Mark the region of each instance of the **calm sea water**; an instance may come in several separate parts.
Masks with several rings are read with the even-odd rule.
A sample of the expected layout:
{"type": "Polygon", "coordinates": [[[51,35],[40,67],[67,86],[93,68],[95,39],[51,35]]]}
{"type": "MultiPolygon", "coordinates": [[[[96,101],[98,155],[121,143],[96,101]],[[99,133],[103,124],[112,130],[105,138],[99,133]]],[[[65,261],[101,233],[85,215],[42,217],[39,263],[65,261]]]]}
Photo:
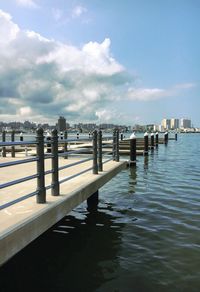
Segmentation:
{"type": "Polygon", "coordinates": [[[85,203],[78,207],[61,221],[13,258],[0,269],[0,291],[81,291],[85,292],[94,291],[118,291],[122,292],[137,291],[188,291],[193,292],[200,291],[200,134],[195,134],[178,135],[178,141],[169,141],[168,147],[159,144],[159,150],[150,154],[148,158],[138,157],[137,167],[123,171],[100,190],[100,202],[97,212],[88,212],[85,203]]]}

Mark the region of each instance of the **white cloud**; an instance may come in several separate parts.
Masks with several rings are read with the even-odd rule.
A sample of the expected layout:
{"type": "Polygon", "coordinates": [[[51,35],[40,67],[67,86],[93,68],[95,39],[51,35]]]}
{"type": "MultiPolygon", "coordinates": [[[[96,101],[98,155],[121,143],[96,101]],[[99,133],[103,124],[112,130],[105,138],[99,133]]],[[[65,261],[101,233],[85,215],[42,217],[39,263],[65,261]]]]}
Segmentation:
{"type": "Polygon", "coordinates": [[[1,118],[15,120],[19,120],[25,117],[30,119],[39,121],[44,120],[49,121],[55,119],[60,115],[64,115],[70,121],[86,121],[99,119],[103,121],[112,121],[112,119],[125,120],[123,113],[119,115],[116,110],[109,110],[106,108],[110,103],[124,100],[135,101],[147,101],[167,97],[191,88],[195,85],[191,83],[179,84],[169,89],[151,88],[137,88],[133,87],[134,79],[116,59],[112,55],[110,50],[111,46],[111,42],[108,37],[100,43],[91,41],[79,48],[74,46],[48,39],[33,31],[25,31],[20,29],[12,20],[10,15],[0,10],[0,101],[0,106],[1,118]]]}
{"type": "Polygon", "coordinates": [[[18,33],[19,33],[19,29],[18,25],[14,24],[10,15],[9,14],[4,12],[5,11],[0,10],[0,37],[1,35],[0,42],[0,46],[1,44],[6,45],[4,44],[8,43],[16,38],[18,33]]]}
{"type": "Polygon", "coordinates": [[[19,114],[22,118],[25,117],[29,117],[32,113],[32,111],[30,107],[28,105],[27,107],[23,107],[19,108],[18,112],[19,114]]]}
{"type": "MultiPolygon", "coordinates": [[[[0,40],[5,40],[1,45],[0,56],[1,61],[0,66],[0,98],[4,101],[9,101],[6,106],[10,116],[17,120],[26,115],[38,117],[44,115],[48,120],[61,114],[68,116],[70,120],[78,118],[85,120],[96,119],[95,111],[103,107],[108,102],[112,100],[116,94],[116,88],[124,84],[128,79],[123,75],[125,71],[123,67],[113,58],[110,52],[111,43],[109,39],[105,39],[102,43],[90,42],[81,48],[57,42],[43,37],[39,34],[32,31],[23,31],[13,22],[10,15],[0,11],[0,40]]],[[[3,109],[0,104],[1,113],[3,109]]]]}
{"type": "Polygon", "coordinates": [[[36,8],[39,6],[32,0],[16,0],[17,4],[20,6],[31,8],[36,8]]]}
{"type": "Polygon", "coordinates": [[[81,16],[83,14],[87,12],[87,9],[84,7],[80,5],[78,5],[74,7],[72,11],[72,18],[77,18],[81,16]]]}
{"type": "Polygon", "coordinates": [[[55,62],[63,72],[74,70],[80,70],[86,73],[93,73],[99,74],[112,75],[120,72],[124,70],[123,66],[118,63],[110,54],[110,45],[111,43],[109,39],[105,39],[102,43],[90,42],[86,44],[80,49],[69,45],[65,45],[61,43],[56,45],[55,50],[53,50],[48,54],[38,58],[38,64],[55,62]]]}
{"type": "Polygon", "coordinates": [[[179,95],[183,90],[187,90],[192,88],[196,86],[196,84],[192,83],[184,83],[180,84],[177,84],[171,87],[166,89],[154,88],[131,88],[131,86],[128,90],[128,94],[127,96],[129,100],[142,101],[151,101],[168,97],[173,97],[179,95]]]}
{"type": "Polygon", "coordinates": [[[97,116],[100,123],[106,123],[113,120],[114,119],[115,119],[116,112],[112,110],[113,111],[105,109],[104,109],[102,110],[96,111],[95,115],[97,116]]]}
{"type": "Polygon", "coordinates": [[[166,94],[166,91],[164,89],[154,88],[129,88],[128,91],[128,98],[131,100],[148,101],[158,99],[162,97],[166,94]]]}

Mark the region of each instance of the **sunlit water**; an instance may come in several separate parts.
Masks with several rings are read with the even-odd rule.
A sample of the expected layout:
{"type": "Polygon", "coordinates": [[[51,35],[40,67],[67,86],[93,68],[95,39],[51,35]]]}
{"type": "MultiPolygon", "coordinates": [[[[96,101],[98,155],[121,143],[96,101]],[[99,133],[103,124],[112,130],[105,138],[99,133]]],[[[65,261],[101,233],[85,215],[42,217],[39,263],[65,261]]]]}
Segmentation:
{"type": "Polygon", "coordinates": [[[196,134],[178,135],[178,141],[169,141],[168,147],[159,144],[159,149],[150,154],[148,158],[138,157],[136,169],[128,169],[122,172],[100,190],[100,202],[97,212],[88,212],[85,203],[78,207],[55,226],[14,257],[0,269],[0,291],[82,291],[86,292],[93,291],[153,291],[189,291],[193,292],[200,291],[200,135],[196,134]]]}

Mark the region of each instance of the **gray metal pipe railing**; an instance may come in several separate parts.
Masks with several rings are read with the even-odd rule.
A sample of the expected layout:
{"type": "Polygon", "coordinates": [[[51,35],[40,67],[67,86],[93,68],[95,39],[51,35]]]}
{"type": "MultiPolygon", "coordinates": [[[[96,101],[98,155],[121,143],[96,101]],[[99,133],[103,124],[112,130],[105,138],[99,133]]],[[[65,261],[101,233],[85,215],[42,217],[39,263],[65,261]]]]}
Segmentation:
{"type": "Polygon", "coordinates": [[[93,132],[93,174],[98,174],[98,170],[97,157],[97,132],[95,129],[93,132]]]}
{"type": "Polygon", "coordinates": [[[37,179],[37,187],[36,191],[4,204],[0,206],[0,209],[5,208],[32,196],[36,195],[36,199],[37,203],[46,203],[46,190],[51,189],[52,196],[59,195],[59,188],[60,184],[87,172],[92,170],[93,174],[98,174],[98,171],[103,171],[103,164],[113,159],[119,162],[119,131],[115,130],[113,137],[113,151],[109,151],[103,154],[102,149],[107,145],[102,145],[104,140],[105,141],[111,140],[111,137],[102,137],[102,131],[93,131],[92,139],[84,138],[79,140],[79,142],[84,142],[89,141],[91,144],[91,148],[82,148],[77,150],[67,151],[67,142],[77,142],[77,139],[67,139],[67,132],[64,137],[66,139],[59,140],[57,130],[53,130],[52,133],[51,140],[44,139],[43,129],[39,128],[36,133],[36,141],[14,141],[14,133],[11,138],[12,142],[6,142],[6,138],[5,131],[2,135],[2,142],[0,142],[0,146],[2,147],[2,157],[7,157],[4,150],[6,147],[11,147],[11,151],[12,157],[15,157],[14,153],[15,147],[13,146],[22,145],[20,146],[32,145],[36,145],[36,157],[27,159],[0,163],[0,168],[3,168],[11,166],[36,162],[37,170],[36,174],[28,176],[8,182],[1,184],[0,189],[8,187],[34,179],[37,179]],[[85,163],[92,160],[92,166],[76,174],[68,176],[65,178],[59,181],[59,171],[69,168],[76,165],[85,163]],[[72,156],[84,153],[84,152],[88,154],[88,151],[91,151],[92,156],[88,158],[59,167],[58,160],[59,156],[72,156]],[[47,158],[52,160],[52,169],[45,171],[45,166],[44,162],[47,158]],[[52,175],[52,180],[51,185],[45,186],[45,176],[50,174],[52,175]],[[44,147],[47,143],[51,144],[51,153],[44,154],[44,147]],[[58,153],[58,148],[60,144],[64,144],[64,153],[58,153]],[[114,154],[110,158],[103,161],[103,156],[114,154]]]}
{"type": "Polygon", "coordinates": [[[59,182],[58,165],[58,138],[57,131],[55,128],[52,132],[52,156],[53,154],[52,161],[52,185],[51,194],[54,196],[58,196],[59,194],[59,182]]]}
{"type": "Polygon", "coordinates": [[[2,189],[8,187],[24,182],[37,178],[38,178],[38,174],[34,174],[36,175],[33,175],[22,178],[12,181],[6,183],[0,184],[0,189],[2,189]]]}
{"type": "MultiPolygon", "coordinates": [[[[14,157],[15,157],[15,147],[12,143],[11,150],[11,156],[14,157]]],[[[15,140],[15,131],[12,131],[11,136],[11,142],[14,142],[15,140]]]]}
{"type": "MultiPolygon", "coordinates": [[[[6,145],[2,147],[2,156],[5,157],[6,157],[6,146],[5,148],[6,145]]],[[[6,140],[6,133],[4,130],[2,133],[2,142],[5,142],[6,140]]]]}
{"type": "Polygon", "coordinates": [[[15,166],[16,165],[29,163],[34,162],[38,160],[38,158],[31,158],[29,159],[22,160],[12,161],[8,162],[0,163],[0,168],[11,166],[15,166]]]}
{"type": "Polygon", "coordinates": [[[100,172],[104,171],[103,170],[102,157],[102,133],[101,129],[98,133],[98,167],[100,172]]]}
{"type": "Polygon", "coordinates": [[[46,194],[45,183],[44,164],[44,141],[43,130],[44,129],[40,128],[37,130],[37,134],[36,138],[37,142],[36,146],[36,150],[38,158],[37,165],[37,171],[38,175],[37,180],[37,198],[36,196],[37,203],[45,203],[46,201],[46,194]]]}

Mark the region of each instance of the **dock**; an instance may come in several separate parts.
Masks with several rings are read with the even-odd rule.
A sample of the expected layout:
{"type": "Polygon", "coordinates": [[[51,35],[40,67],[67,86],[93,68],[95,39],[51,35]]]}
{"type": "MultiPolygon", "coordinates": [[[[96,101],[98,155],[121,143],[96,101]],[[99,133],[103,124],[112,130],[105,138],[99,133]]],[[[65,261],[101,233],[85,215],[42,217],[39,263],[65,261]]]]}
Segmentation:
{"type": "MultiPolygon", "coordinates": [[[[34,196],[15,204],[0,211],[0,266],[23,248],[64,217],[68,213],[77,206],[99,190],[104,184],[110,180],[121,171],[127,167],[126,161],[120,162],[110,161],[104,165],[104,170],[95,175],[88,171],[80,176],[61,184],[59,196],[52,196],[48,190],[47,195],[47,199],[45,204],[36,204],[34,196]]],[[[3,196],[1,193],[0,205],[7,200],[14,199],[25,193],[35,189],[36,185],[35,182],[30,182],[32,183],[20,188],[17,185],[8,193],[4,190],[3,196]]],[[[35,167],[32,162],[26,169],[22,166],[16,170],[16,167],[13,168],[13,172],[12,174],[4,172],[4,181],[7,176],[11,177],[11,175],[16,177],[16,172],[22,175],[26,175],[31,173],[35,167]]],[[[88,161],[87,163],[70,168],[70,175],[72,175],[85,170],[90,166],[88,161]]],[[[64,159],[60,159],[60,165],[67,163],[64,159]]],[[[78,160],[67,160],[68,164],[78,160]]],[[[47,183],[50,183],[50,177],[47,178],[47,183]]],[[[59,178],[62,179],[62,173],[59,178]]]]}
{"type": "Polygon", "coordinates": [[[136,155],[148,155],[148,150],[159,146],[155,143],[166,143],[167,139],[153,140],[148,141],[148,135],[132,143],[130,139],[122,141],[119,140],[119,130],[114,131],[113,136],[103,139],[101,131],[94,131],[92,139],[85,139],[73,142],[72,139],[58,140],[57,130],[53,130],[51,140],[45,140],[42,129],[38,129],[37,134],[36,141],[21,142],[23,141],[0,142],[1,152],[2,156],[0,162],[1,175],[0,194],[0,265],[2,265],[31,242],[55,224],[81,203],[87,200],[88,204],[88,208],[95,208],[98,203],[98,190],[110,180],[129,165],[130,167],[136,165],[136,155]],[[130,161],[125,160],[119,161],[120,154],[130,155],[130,161]],[[22,149],[27,143],[31,151],[15,151],[17,147],[22,149]],[[69,147],[70,142],[72,146],[69,147]]]}

